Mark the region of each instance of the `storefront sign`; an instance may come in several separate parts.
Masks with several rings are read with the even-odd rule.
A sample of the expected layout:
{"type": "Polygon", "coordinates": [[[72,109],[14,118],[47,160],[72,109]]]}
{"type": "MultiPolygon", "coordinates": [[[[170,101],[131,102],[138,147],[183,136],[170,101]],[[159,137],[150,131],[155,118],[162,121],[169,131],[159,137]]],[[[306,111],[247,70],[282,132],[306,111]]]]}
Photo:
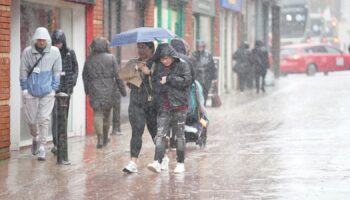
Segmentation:
{"type": "Polygon", "coordinates": [[[67,1],[79,3],[90,4],[96,4],[96,0],[65,0],[67,1]]]}
{"type": "Polygon", "coordinates": [[[192,4],[193,12],[196,13],[212,16],[215,16],[215,0],[193,0],[193,6],[192,4]]]}
{"type": "Polygon", "coordinates": [[[234,11],[239,12],[241,11],[241,8],[242,0],[220,0],[221,6],[223,8],[229,9],[234,11]]]}

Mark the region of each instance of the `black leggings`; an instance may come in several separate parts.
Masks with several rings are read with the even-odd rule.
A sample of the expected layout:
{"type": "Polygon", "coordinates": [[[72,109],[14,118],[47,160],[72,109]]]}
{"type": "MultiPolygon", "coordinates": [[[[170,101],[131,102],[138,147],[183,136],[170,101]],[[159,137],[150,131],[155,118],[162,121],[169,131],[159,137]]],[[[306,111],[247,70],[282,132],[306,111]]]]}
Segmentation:
{"type": "Polygon", "coordinates": [[[149,106],[145,107],[142,107],[142,106],[135,103],[130,102],[129,108],[128,111],[129,115],[129,119],[132,129],[132,135],[130,143],[130,151],[131,157],[138,157],[142,146],[142,136],[146,125],[149,132],[153,140],[153,142],[157,132],[157,112],[155,108],[149,106]]]}

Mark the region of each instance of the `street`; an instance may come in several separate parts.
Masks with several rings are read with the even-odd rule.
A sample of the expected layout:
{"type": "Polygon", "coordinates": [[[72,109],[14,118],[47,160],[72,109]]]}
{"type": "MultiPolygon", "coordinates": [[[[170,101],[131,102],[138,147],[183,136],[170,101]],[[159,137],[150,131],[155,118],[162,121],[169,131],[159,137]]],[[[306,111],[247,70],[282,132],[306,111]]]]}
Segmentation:
{"type": "Polygon", "coordinates": [[[55,158],[49,151],[52,144],[47,145],[47,160],[39,163],[28,148],[12,153],[9,160],[0,161],[0,199],[70,199],[151,199],[228,199],[233,200],[257,199],[280,200],[291,199],[295,200],[348,199],[350,195],[350,94],[350,72],[334,72],[326,76],[320,73],[313,77],[308,77],[304,74],[287,76],[279,79],[274,86],[267,87],[266,94],[255,94],[253,90],[242,93],[233,92],[222,96],[223,104],[220,108],[208,108],[210,123],[206,148],[201,149],[193,143],[187,143],[185,166],[186,172],[182,175],[174,175],[176,153],[172,150],[169,155],[171,161],[169,171],[156,174],[147,170],[146,166],[153,160],[154,146],[147,131],[143,137],[144,141],[138,165],[139,173],[127,175],[121,171],[129,160],[130,125],[126,123],[122,126],[123,136],[111,136],[111,141],[105,149],[97,150],[94,137],[77,137],[69,139],[69,155],[72,166],[56,166],[55,158]]]}

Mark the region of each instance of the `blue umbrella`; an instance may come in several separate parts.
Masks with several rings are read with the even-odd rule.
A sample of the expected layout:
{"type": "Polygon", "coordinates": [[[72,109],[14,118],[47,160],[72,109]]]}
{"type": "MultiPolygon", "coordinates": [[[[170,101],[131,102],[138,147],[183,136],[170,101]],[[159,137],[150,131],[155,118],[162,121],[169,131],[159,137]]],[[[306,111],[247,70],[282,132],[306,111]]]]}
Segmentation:
{"type": "Polygon", "coordinates": [[[167,29],[163,28],[143,27],[138,27],[140,28],[133,29],[126,32],[121,33],[114,35],[110,45],[111,47],[115,46],[119,46],[133,43],[146,42],[155,41],[153,40],[160,39],[166,39],[175,37],[176,35],[171,32],[167,29]]]}

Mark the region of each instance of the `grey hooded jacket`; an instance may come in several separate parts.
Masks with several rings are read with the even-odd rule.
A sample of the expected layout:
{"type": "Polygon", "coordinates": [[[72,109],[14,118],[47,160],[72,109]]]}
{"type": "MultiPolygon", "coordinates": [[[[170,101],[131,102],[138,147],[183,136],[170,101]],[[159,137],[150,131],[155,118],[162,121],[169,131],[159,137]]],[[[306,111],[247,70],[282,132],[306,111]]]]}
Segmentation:
{"type": "Polygon", "coordinates": [[[51,45],[51,38],[46,28],[40,27],[36,29],[31,42],[31,46],[26,47],[22,54],[21,58],[20,73],[20,82],[22,90],[28,90],[29,94],[36,97],[41,97],[46,95],[50,93],[54,90],[58,89],[60,82],[60,74],[62,70],[62,64],[60,52],[58,48],[51,45]],[[38,39],[45,39],[47,44],[42,54],[38,52],[35,46],[38,39]],[[41,56],[45,56],[41,60],[36,67],[38,69],[34,72],[28,77],[29,73],[36,62],[41,56]]]}
{"type": "Polygon", "coordinates": [[[93,109],[108,109],[112,107],[115,103],[118,88],[122,96],[126,96],[126,92],[125,87],[122,81],[119,77],[118,73],[119,67],[116,60],[114,56],[108,52],[108,47],[109,45],[107,40],[103,38],[95,38],[90,47],[92,51],[91,55],[86,60],[83,71],[83,78],[85,93],[89,96],[90,100],[90,104],[93,109]]]}

